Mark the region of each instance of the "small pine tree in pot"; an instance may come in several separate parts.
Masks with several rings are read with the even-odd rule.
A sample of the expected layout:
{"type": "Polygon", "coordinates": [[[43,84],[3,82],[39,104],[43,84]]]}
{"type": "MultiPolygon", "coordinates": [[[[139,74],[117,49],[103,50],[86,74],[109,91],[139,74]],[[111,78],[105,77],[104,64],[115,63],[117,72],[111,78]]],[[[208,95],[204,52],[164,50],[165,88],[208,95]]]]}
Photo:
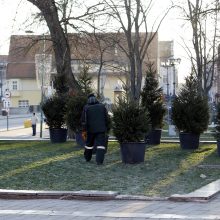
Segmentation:
{"type": "Polygon", "coordinates": [[[199,140],[200,134],[207,130],[209,121],[209,109],[208,105],[207,98],[202,95],[201,94],[198,89],[198,82],[196,77],[191,74],[186,79],[185,85],[181,89],[177,97],[173,100],[172,105],[172,110],[171,117],[176,127],[180,133],[180,144],[183,149],[195,149],[199,147],[199,140]]]}
{"type": "Polygon", "coordinates": [[[163,126],[163,119],[166,112],[166,110],[163,101],[163,95],[162,88],[159,88],[159,83],[157,79],[156,78],[156,74],[157,74],[155,69],[153,63],[149,63],[147,67],[147,70],[145,79],[145,83],[141,93],[141,103],[144,108],[146,108],[149,113],[150,122],[151,126],[149,133],[147,134],[146,139],[147,143],[155,145],[160,143],[161,134],[161,130],[163,126]]]}
{"type": "Polygon", "coordinates": [[[218,156],[220,156],[220,103],[217,104],[217,108],[216,111],[217,109],[216,121],[216,125],[214,131],[214,136],[217,141],[217,148],[218,156]]]}
{"type": "Polygon", "coordinates": [[[52,143],[58,143],[65,142],[67,138],[67,131],[64,116],[66,112],[66,100],[67,100],[66,96],[59,94],[60,95],[56,94],[51,97],[47,98],[42,104],[42,110],[46,118],[45,121],[49,128],[50,132],[50,138],[52,143]]]}
{"type": "Polygon", "coordinates": [[[79,146],[83,147],[84,145],[85,144],[81,134],[82,130],[81,117],[83,109],[87,102],[87,96],[86,96],[83,94],[79,94],[74,96],[69,97],[67,104],[67,108],[65,117],[66,123],[69,129],[74,132],[76,141],[79,146]]]}
{"type": "Polygon", "coordinates": [[[79,146],[84,147],[85,143],[85,141],[82,136],[82,132],[81,117],[83,111],[83,107],[86,105],[87,101],[87,96],[91,93],[93,92],[92,85],[92,77],[89,73],[89,67],[85,64],[83,64],[81,71],[78,77],[77,81],[80,87],[80,93],[70,96],[67,103],[67,109],[65,117],[66,123],[69,129],[69,133],[73,132],[77,143],[79,146]]]}
{"type": "Polygon", "coordinates": [[[129,164],[139,163],[144,161],[145,149],[146,144],[147,143],[143,142],[145,135],[148,130],[149,126],[149,119],[148,112],[141,106],[137,102],[133,101],[129,101],[125,99],[120,99],[117,104],[112,109],[113,114],[112,123],[113,132],[120,144],[122,162],[125,163],[131,163],[129,164]]]}

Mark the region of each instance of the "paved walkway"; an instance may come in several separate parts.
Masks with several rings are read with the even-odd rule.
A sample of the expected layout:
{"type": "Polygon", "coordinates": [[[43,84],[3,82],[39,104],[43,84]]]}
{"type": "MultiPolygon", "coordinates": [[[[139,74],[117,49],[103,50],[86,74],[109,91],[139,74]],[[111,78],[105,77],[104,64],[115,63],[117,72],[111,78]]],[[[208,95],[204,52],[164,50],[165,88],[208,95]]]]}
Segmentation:
{"type": "Polygon", "coordinates": [[[186,202],[158,201],[131,201],[127,200],[123,201],[118,200],[104,201],[68,200],[0,200],[0,219],[3,220],[68,220],[88,220],[136,220],[149,219],[160,220],[158,219],[171,220],[178,219],[209,220],[220,219],[220,195],[214,199],[206,203],[186,202]]]}
{"type": "Polygon", "coordinates": [[[48,128],[44,125],[42,131],[42,138],[40,138],[40,124],[38,123],[37,127],[36,136],[32,136],[32,129],[31,127],[27,128],[20,127],[14,128],[9,129],[11,130],[5,131],[0,131],[0,140],[41,140],[48,139],[49,137],[49,132],[48,128]]]}

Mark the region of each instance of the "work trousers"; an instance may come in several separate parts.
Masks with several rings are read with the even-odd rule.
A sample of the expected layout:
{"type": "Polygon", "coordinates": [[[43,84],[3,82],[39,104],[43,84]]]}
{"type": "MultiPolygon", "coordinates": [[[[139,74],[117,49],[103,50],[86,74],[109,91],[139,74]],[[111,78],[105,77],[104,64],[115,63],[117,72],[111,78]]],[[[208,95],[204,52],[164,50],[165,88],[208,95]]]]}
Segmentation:
{"type": "Polygon", "coordinates": [[[87,162],[91,160],[93,152],[93,148],[96,147],[96,162],[98,165],[103,164],[105,153],[105,145],[106,139],[105,141],[106,135],[105,137],[105,132],[102,132],[98,133],[87,133],[87,138],[85,146],[84,156],[87,162]]]}

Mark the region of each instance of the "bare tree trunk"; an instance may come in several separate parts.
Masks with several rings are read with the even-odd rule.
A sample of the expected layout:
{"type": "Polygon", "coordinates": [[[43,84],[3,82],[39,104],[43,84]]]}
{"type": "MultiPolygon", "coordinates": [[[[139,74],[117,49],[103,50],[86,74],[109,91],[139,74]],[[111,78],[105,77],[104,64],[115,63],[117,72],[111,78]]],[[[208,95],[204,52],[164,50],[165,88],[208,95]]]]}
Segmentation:
{"type": "Polygon", "coordinates": [[[102,94],[100,92],[101,90],[100,86],[101,88],[100,83],[101,77],[101,73],[103,65],[103,57],[101,53],[100,61],[99,70],[98,70],[97,85],[97,97],[100,98],[102,94]]]}
{"type": "Polygon", "coordinates": [[[35,5],[41,12],[45,19],[50,32],[51,38],[53,43],[53,47],[55,55],[56,67],[58,76],[62,76],[61,78],[65,77],[67,83],[69,88],[69,90],[73,90],[74,92],[78,92],[79,90],[79,86],[72,72],[71,65],[71,54],[67,36],[66,36],[62,27],[59,21],[57,9],[56,5],[54,0],[26,0],[28,1],[35,5]]]}
{"type": "Polygon", "coordinates": [[[192,28],[193,33],[193,37],[192,41],[193,45],[193,49],[195,53],[194,59],[191,52],[191,60],[194,72],[196,73],[199,84],[199,91],[203,94],[207,96],[213,84],[214,73],[215,69],[216,44],[217,26],[218,16],[217,18],[218,8],[218,1],[216,1],[214,9],[204,10],[202,7],[203,0],[196,0],[194,5],[191,0],[187,0],[188,4],[188,8],[189,12],[185,16],[188,18],[192,28]],[[206,29],[206,21],[211,11],[215,13],[213,17],[214,21],[214,28],[213,39],[212,43],[208,49],[208,41],[206,29]],[[213,52],[209,54],[210,50],[213,52]]]}

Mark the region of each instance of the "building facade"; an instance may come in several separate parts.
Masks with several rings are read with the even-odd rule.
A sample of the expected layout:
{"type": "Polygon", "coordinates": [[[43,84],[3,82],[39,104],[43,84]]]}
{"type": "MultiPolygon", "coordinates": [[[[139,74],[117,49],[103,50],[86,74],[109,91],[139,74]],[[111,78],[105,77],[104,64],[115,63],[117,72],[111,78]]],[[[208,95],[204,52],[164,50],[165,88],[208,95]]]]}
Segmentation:
{"type": "Polygon", "coordinates": [[[0,55],[0,101],[2,101],[3,96],[4,98],[4,94],[6,87],[6,74],[7,60],[8,56],[6,55],[0,55]]]}
{"type": "MultiPolygon", "coordinates": [[[[38,106],[42,99],[42,95],[47,96],[53,93],[53,77],[56,73],[55,66],[55,61],[51,41],[45,39],[45,38],[49,39],[49,36],[30,35],[11,35],[7,69],[7,87],[11,94],[11,108],[27,108],[30,106],[38,106]]],[[[97,91],[98,79],[100,80],[100,91],[108,103],[114,103],[114,92],[126,85],[129,71],[129,63],[125,54],[115,42],[111,33],[107,33],[99,36],[101,40],[97,41],[94,37],[80,36],[76,34],[70,35],[69,41],[71,50],[72,66],[73,73],[76,78],[80,72],[83,65],[89,65],[89,73],[92,77],[94,90],[97,91]]],[[[158,66],[158,37],[156,34],[148,49],[143,64],[143,73],[145,73],[146,63],[150,62],[154,62],[156,67],[158,66]]],[[[116,38],[120,38],[122,45],[124,39],[122,35],[116,38]]]]}

